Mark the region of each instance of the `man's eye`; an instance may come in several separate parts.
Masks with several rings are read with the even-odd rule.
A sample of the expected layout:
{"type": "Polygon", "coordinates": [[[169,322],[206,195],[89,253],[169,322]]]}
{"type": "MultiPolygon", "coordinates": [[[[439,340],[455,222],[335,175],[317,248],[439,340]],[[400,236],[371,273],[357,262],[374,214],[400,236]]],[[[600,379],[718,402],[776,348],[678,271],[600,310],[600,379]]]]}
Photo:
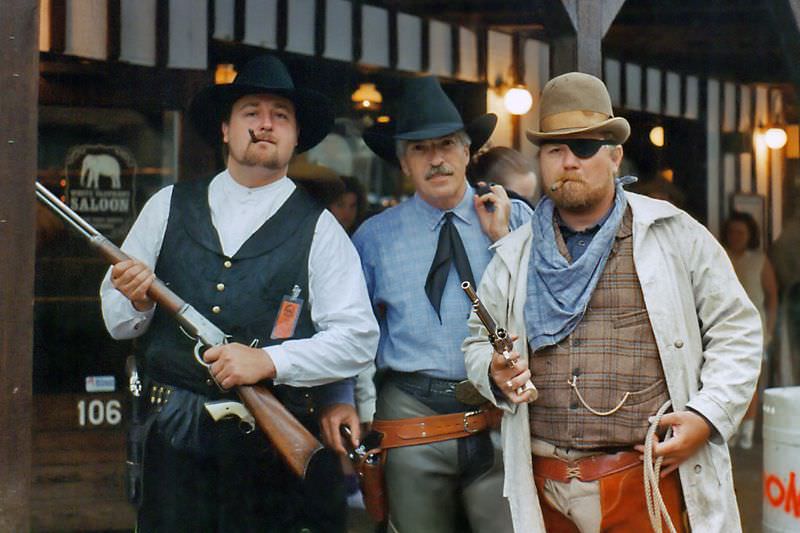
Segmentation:
{"type": "Polygon", "coordinates": [[[281,119],[283,120],[287,120],[288,118],[288,114],[284,113],[277,113],[276,116],[281,119]]]}

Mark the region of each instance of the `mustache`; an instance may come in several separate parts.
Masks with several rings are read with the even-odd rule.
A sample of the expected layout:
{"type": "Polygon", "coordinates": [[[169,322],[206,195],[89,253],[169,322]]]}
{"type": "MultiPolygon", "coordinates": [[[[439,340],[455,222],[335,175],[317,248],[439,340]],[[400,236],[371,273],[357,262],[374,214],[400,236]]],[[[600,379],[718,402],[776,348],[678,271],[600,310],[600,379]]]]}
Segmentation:
{"type": "Polygon", "coordinates": [[[454,169],[445,163],[441,164],[430,168],[426,174],[425,179],[427,180],[439,175],[449,176],[454,174],[454,169]]]}
{"type": "Polygon", "coordinates": [[[252,129],[248,129],[248,130],[252,143],[265,142],[269,142],[275,144],[275,139],[271,136],[268,135],[264,137],[258,137],[252,129]]]}

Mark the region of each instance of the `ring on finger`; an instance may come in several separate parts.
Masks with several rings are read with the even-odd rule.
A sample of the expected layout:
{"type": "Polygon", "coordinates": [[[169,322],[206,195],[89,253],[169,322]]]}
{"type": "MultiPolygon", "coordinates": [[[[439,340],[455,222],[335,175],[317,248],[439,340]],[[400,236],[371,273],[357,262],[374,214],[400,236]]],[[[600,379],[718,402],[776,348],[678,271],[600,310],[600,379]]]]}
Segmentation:
{"type": "Polygon", "coordinates": [[[510,392],[514,390],[514,388],[513,384],[511,380],[507,380],[506,383],[506,385],[510,392]]]}

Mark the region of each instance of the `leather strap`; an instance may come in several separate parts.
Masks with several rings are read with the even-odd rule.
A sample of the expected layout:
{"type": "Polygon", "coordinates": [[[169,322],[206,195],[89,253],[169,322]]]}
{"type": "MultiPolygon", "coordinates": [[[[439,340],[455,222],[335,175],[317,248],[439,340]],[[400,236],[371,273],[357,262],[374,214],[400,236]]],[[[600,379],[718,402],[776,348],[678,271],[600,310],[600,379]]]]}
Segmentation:
{"type": "Polygon", "coordinates": [[[608,475],[622,471],[642,464],[639,453],[632,451],[623,451],[613,454],[602,454],[587,457],[573,461],[567,461],[557,458],[533,456],[533,471],[535,475],[552,480],[566,483],[573,479],[577,479],[585,482],[597,480],[608,475]]]}
{"type": "Polygon", "coordinates": [[[498,426],[503,414],[500,409],[493,407],[469,412],[390,420],[373,420],[372,430],[379,432],[383,435],[380,445],[382,449],[425,444],[466,437],[479,432],[498,426]]]}

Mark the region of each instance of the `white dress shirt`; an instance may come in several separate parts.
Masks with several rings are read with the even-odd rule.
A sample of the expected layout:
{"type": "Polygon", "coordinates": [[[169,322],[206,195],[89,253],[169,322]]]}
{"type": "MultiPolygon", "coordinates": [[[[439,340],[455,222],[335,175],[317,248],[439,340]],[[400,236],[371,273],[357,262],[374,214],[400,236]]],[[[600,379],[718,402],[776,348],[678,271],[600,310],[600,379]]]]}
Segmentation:
{"type": "MultiPolygon", "coordinates": [[[[325,209],[317,221],[309,255],[309,302],[312,321],[317,333],[308,339],[290,340],[265,348],[274,363],[277,375],[274,383],[295,386],[316,386],[356,375],[373,361],[380,333],[370,305],[358,255],[347,235],[332,214],[325,209]]],[[[216,176],[209,185],[208,198],[213,224],[218,233],[223,252],[229,257],[284,204],[297,186],[286,176],[263,187],[249,188],[238,184],[226,170],[216,176]]],[[[169,216],[172,186],[168,186],[153,195],[146,203],[121,247],[124,252],[154,268],[161,248],[169,216]]],[[[100,291],[104,321],[112,337],[116,339],[129,339],[143,334],[147,330],[155,309],[144,312],[137,311],[126,297],[111,285],[109,269],[101,285],[100,291]]]]}

